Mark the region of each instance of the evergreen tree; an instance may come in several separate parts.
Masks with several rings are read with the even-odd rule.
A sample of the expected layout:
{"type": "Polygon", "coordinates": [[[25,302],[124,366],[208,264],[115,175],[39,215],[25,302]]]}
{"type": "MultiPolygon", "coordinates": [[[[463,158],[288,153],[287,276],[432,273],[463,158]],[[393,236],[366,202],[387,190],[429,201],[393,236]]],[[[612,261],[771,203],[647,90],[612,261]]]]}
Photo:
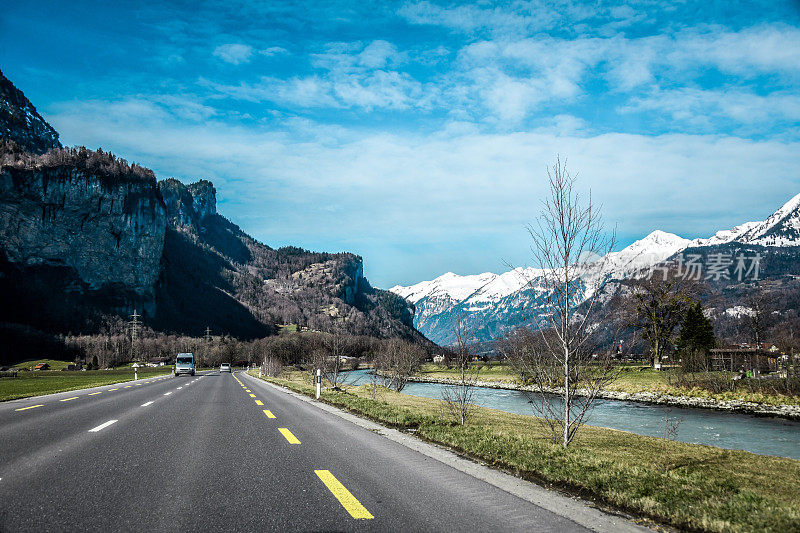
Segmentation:
{"type": "Polygon", "coordinates": [[[701,303],[697,301],[694,305],[689,306],[681,324],[681,329],[678,341],[678,347],[682,354],[683,366],[685,370],[695,371],[705,368],[709,352],[716,344],[712,321],[704,315],[701,303]]]}

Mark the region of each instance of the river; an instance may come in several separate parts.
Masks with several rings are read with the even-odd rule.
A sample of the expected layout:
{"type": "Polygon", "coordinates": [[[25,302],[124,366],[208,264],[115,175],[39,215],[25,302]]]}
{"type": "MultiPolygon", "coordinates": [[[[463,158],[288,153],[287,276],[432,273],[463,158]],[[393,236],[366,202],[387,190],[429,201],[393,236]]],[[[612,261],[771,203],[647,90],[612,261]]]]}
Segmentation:
{"type": "MultiPolygon", "coordinates": [[[[778,418],[758,417],[745,414],[694,408],[681,408],[647,404],[627,401],[597,399],[588,416],[587,424],[627,431],[641,435],[664,437],[665,416],[679,421],[677,440],[689,443],[710,445],[722,448],[744,450],[754,453],[800,459],[800,422],[778,418]]],[[[472,402],[480,406],[517,414],[532,415],[536,414],[525,393],[513,390],[476,387],[472,402]]],[[[437,399],[441,399],[442,384],[409,382],[403,390],[404,394],[437,399]]],[[[368,381],[368,370],[348,371],[347,384],[362,384],[368,381]]]]}

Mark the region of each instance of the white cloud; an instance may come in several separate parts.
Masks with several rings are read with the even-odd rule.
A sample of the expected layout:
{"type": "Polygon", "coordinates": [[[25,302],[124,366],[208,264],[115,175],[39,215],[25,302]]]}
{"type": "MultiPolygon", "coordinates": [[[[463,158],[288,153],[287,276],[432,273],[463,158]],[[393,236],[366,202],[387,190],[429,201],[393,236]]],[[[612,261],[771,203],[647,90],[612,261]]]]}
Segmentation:
{"type": "MultiPolygon", "coordinates": [[[[222,93],[235,98],[309,108],[351,108],[369,111],[377,109],[440,111],[455,119],[477,120],[507,129],[520,127],[532,116],[543,111],[570,112],[568,107],[597,91],[598,83],[609,85],[609,92],[624,101],[618,106],[628,112],[655,109],[648,96],[654,86],[675,87],[690,99],[685,103],[666,101],[660,104],[662,110],[671,108],[670,118],[681,123],[678,128],[695,127],[707,132],[718,117],[707,115],[715,113],[741,122],[744,113],[732,104],[724,109],[711,98],[695,94],[699,79],[714,68],[732,77],[727,83],[740,81],[739,94],[753,93],[753,100],[759,98],[760,108],[777,108],[777,102],[790,105],[792,100],[775,97],[776,104],[769,104],[770,94],[758,96],[746,86],[757,76],[776,76],[796,78],[800,71],[800,29],[774,23],[732,32],[716,27],[689,28],[650,37],[630,38],[618,34],[607,37],[556,38],[544,34],[526,38],[502,38],[472,42],[461,48],[450,64],[439,62],[450,54],[445,47],[402,51],[386,40],[326,43],[322,51],[308,55],[314,71],[286,78],[264,77],[257,82],[223,83],[212,84],[222,93]],[[439,63],[437,73],[421,79],[425,72],[404,68],[409,64],[425,65],[432,60],[439,63]]],[[[469,5],[445,10],[423,2],[413,8],[444,17],[453,24],[462,24],[487,11],[469,5]]],[[[247,45],[222,45],[217,54],[232,62],[247,62],[255,51],[247,45]]],[[[622,21],[640,16],[636,12],[619,6],[609,10],[609,15],[622,21]]],[[[750,116],[773,122],[782,118],[777,113],[764,111],[750,116]]],[[[535,3],[523,20],[549,7],[535,3]]],[[[284,48],[272,47],[260,53],[287,53],[284,48]]],[[[494,9],[495,18],[518,16],[494,9]]],[[[590,10],[579,14],[582,18],[597,15],[590,10]]],[[[412,8],[407,5],[402,11],[408,15],[412,8]]]]}
{"type": "Polygon", "coordinates": [[[767,97],[739,90],[706,90],[689,88],[666,90],[656,90],[644,97],[632,99],[629,103],[620,107],[620,111],[629,113],[645,110],[654,110],[669,113],[673,119],[706,127],[712,126],[713,119],[726,118],[742,124],[755,125],[767,123],[794,122],[800,121],[800,94],[773,93],[767,97]]]}
{"type": "Polygon", "coordinates": [[[249,62],[253,54],[254,50],[252,46],[238,43],[234,43],[230,44],[225,44],[217,46],[213,53],[214,56],[218,57],[224,61],[232,64],[237,65],[249,62]]]}
{"type": "Polygon", "coordinates": [[[397,48],[392,44],[383,40],[376,40],[367,45],[358,55],[358,60],[359,64],[367,68],[376,69],[381,69],[386,67],[389,59],[397,57],[397,48]]]}
{"type": "Polygon", "coordinates": [[[544,169],[559,154],[567,159],[570,168],[581,173],[581,187],[592,188],[610,223],[620,223],[620,232],[644,235],[657,227],[689,237],[702,236],[754,217],[766,215],[798,189],[796,169],[800,167],[800,142],[758,141],[715,135],[665,135],[652,137],[622,134],[587,136],[576,132],[581,123],[566,116],[534,132],[485,134],[464,123],[431,135],[367,134],[341,128],[331,132],[310,121],[297,121],[280,132],[233,126],[212,120],[189,124],[151,102],[134,100],[119,102],[66,103],[47,115],[68,142],[111,148],[121,156],[154,166],[161,175],[217,178],[221,196],[237,207],[227,216],[247,216],[253,225],[243,228],[270,241],[282,232],[314,227],[322,239],[365,233],[374,238],[406,242],[442,242],[476,238],[491,248],[493,238],[518,233],[522,223],[534,216],[536,201],[545,192],[544,169]],[[338,218],[307,209],[308,205],[335,205],[348,216],[338,218]],[[397,236],[398,223],[403,227],[403,236],[397,236]],[[769,176],[769,187],[764,187],[764,176],[769,176]]]}
{"type": "MultiPolygon", "coordinates": [[[[551,106],[568,104],[595,91],[598,81],[606,83],[619,97],[631,99],[636,105],[627,106],[626,110],[645,109],[640,91],[654,85],[696,87],[702,77],[715,69],[727,74],[726,83],[741,83],[738,100],[758,101],[760,109],[776,109],[785,104],[793,109],[792,98],[782,97],[777,90],[774,100],[770,94],[759,96],[746,86],[759,76],[777,76],[791,80],[800,78],[800,47],[794,45],[800,41],[800,29],[777,24],[727,33],[719,28],[687,29],[672,35],[632,38],[617,35],[610,37],[553,38],[545,35],[517,40],[501,39],[474,42],[461,49],[452,71],[443,77],[447,94],[463,96],[459,103],[471,107],[473,116],[480,116],[481,106],[501,121],[522,121],[529,113],[551,106]]],[[[725,98],[729,105],[724,109],[713,100],[718,90],[711,86],[707,97],[698,97],[700,89],[683,91],[698,112],[713,113],[718,111],[732,118],[744,120],[744,109],[738,112],[732,98],[725,98]],[[702,102],[707,104],[704,110],[697,107],[702,102]]],[[[754,112],[751,119],[777,120],[780,114],[771,112],[754,112]]],[[[673,118],[683,120],[688,116],[683,113],[674,113],[673,118]]],[[[678,106],[678,101],[664,105],[678,106]]]]}
{"type": "Polygon", "coordinates": [[[241,83],[237,85],[222,84],[201,80],[202,84],[230,97],[255,102],[271,102],[283,105],[291,105],[307,108],[358,108],[366,110],[379,109],[428,109],[437,92],[435,87],[423,88],[423,84],[404,72],[363,67],[362,64],[383,65],[393,53],[382,44],[372,48],[368,47],[357,54],[327,54],[316,59],[329,70],[322,75],[313,75],[283,79],[272,77],[263,77],[255,84],[241,83]]]}
{"type": "Polygon", "coordinates": [[[779,24],[773,24],[747,28],[734,33],[719,27],[709,28],[703,31],[688,30],[675,37],[675,51],[663,50],[667,64],[695,66],[715,66],[724,72],[749,77],[763,73],[777,73],[791,76],[796,79],[800,74],[800,28],[779,24]]]}
{"type": "Polygon", "coordinates": [[[447,7],[438,6],[427,1],[404,4],[397,12],[411,23],[442,26],[466,33],[486,31],[496,35],[522,35],[552,27],[559,21],[567,17],[576,22],[591,16],[594,12],[591,8],[568,2],[514,2],[515,9],[506,9],[499,7],[484,7],[477,5],[466,5],[447,7]]]}
{"type": "Polygon", "coordinates": [[[287,54],[290,52],[283,47],[273,46],[274,47],[269,47],[265,49],[259,50],[258,53],[267,57],[270,57],[278,55],[287,54]]]}

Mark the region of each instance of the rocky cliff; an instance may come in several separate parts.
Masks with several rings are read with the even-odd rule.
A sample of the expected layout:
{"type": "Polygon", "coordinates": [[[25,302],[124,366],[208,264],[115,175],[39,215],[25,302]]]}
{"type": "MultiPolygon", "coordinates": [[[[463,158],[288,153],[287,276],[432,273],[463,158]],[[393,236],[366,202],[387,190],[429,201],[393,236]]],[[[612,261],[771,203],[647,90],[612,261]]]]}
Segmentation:
{"type": "Polygon", "coordinates": [[[58,133],[42,118],[28,99],[0,71],[0,137],[12,140],[29,152],[41,154],[51,149],[60,147],[58,133]]]}
{"type": "Polygon", "coordinates": [[[207,180],[201,180],[188,186],[175,179],[161,180],[158,185],[166,208],[166,214],[170,224],[177,227],[186,226],[199,230],[203,219],[208,216],[217,214],[216,209],[216,190],[211,182],[207,180]]]}
{"type": "Polygon", "coordinates": [[[372,288],[363,276],[363,263],[360,257],[347,253],[318,253],[292,247],[274,249],[255,240],[216,211],[216,190],[211,182],[203,179],[188,186],[172,178],[158,183],[164,201],[168,223],[165,241],[162,277],[157,288],[157,301],[160,321],[183,331],[200,332],[209,324],[245,331],[247,336],[264,335],[273,324],[298,324],[320,330],[329,330],[335,326],[360,334],[421,338],[412,325],[413,312],[403,300],[390,293],[372,288]]]}
{"type": "Polygon", "coordinates": [[[153,315],[155,311],[154,288],[159,278],[166,224],[165,210],[152,172],[100,151],[56,148],[41,156],[25,152],[14,141],[2,140],[0,146],[0,288],[4,296],[0,319],[38,326],[50,330],[95,330],[108,313],[124,315],[134,309],[153,315]]]}
{"type": "Polygon", "coordinates": [[[396,295],[372,288],[363,276],[362,258],[348,253],[316,253],[294,247],[274,249],[257,241],[217,212],[216,188],[206,179],[188,185],[171,178],[157,183],[152,171],[99,150],[59,147],[57,133],[41,118],[27,99],[0,74],[0,291],[4,296],[0,308],[0,323],[32,326],[48,332],[95,331],[114,315],[124,319],[135,309],[142,314],[145,324],[159,331],[201,335],[206,329],[248,339],[275,333],[279,324],[297,324],[324,331],[342,327],[350,333],[423,339],[412,325],[413,309],[396,295]]]}
{"type": "Polygon", "coordinates": [[[125,173],[112,179],[85,168],[68,159],[60,161],[41,155],[28,164],[5,165],[0,172],[0,236],[7,259],[21,266],[53,265],[71,267],[90,290],[97,290],[107,285],[120,284],[142,296],[151,291],[158,277],[166,224],[164,207],[152,176],[144,178],[125,173]]]}

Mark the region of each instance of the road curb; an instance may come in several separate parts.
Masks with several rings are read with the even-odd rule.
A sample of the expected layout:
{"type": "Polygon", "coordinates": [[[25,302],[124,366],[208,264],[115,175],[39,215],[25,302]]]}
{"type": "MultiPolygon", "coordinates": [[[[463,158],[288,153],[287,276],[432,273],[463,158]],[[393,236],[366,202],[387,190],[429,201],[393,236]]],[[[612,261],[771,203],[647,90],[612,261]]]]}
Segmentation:
{"type": "Polygon", "coordinates": [[[473,461],[443,447],[423,441],[418,438],[309,397],[286,388],[263,380],[244,372],[246,378],[282,392],[384,437],[482,481],[553,513],[566,518],[593,531],[602,532],[647,532],[652,530],[633,522],[627,517],[607,513],[593,506],[589,502],[559,493],[506,473],[473,461]]]}

